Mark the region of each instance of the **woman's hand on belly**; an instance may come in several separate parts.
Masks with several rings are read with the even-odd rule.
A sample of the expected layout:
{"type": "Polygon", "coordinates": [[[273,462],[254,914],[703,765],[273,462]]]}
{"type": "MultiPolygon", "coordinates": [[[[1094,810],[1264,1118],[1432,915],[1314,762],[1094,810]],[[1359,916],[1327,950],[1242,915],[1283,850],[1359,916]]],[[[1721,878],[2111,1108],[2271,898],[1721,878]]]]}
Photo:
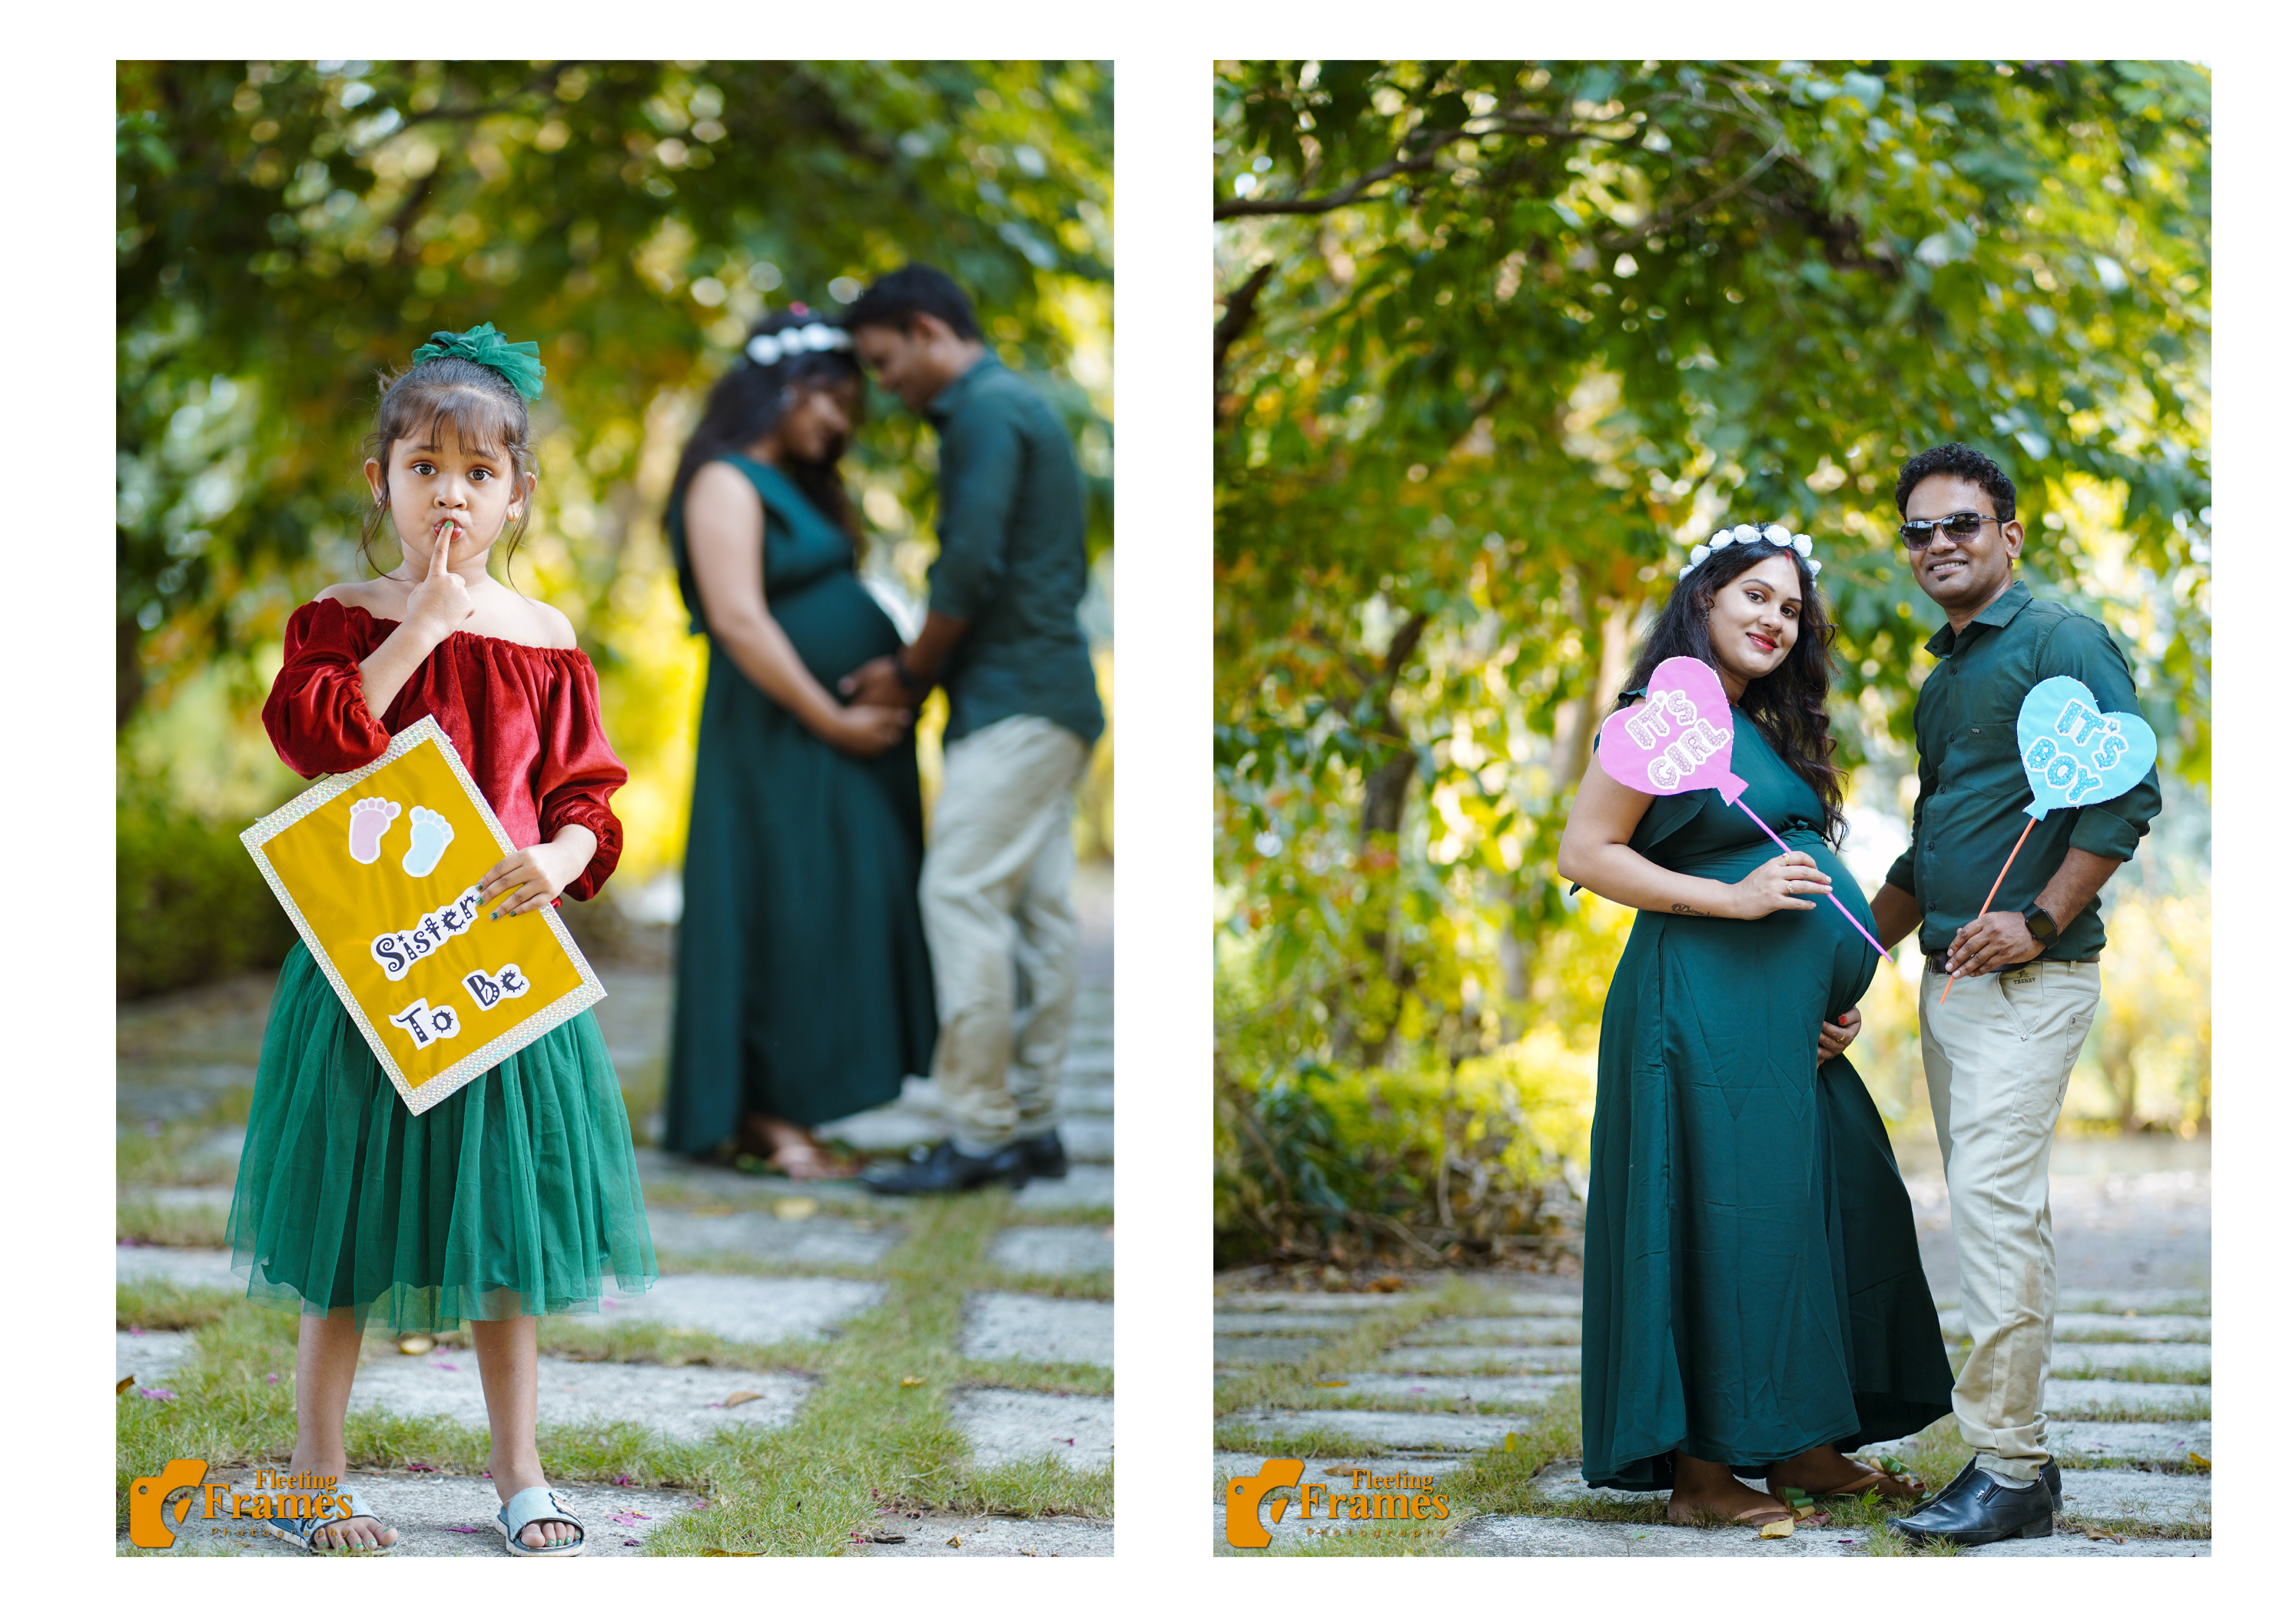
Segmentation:
{"type": "Polygon", "coordinates": [[[1862,1028],[1862,1015],[1853,1007],[1836,1018],[1822,1022],[1817,1051],[1817,1062],[1822,1065],[1842,1053],[1856,1038],[1862,1028]]]}
{"type": "Polygon", "coordinates": [[[1734,885],[1733,917],[1753,920],[1782,910],[1809,910],[1816,905],[1807,897],[1825,895],[1831,893],[1832,881],[1808,852],[1791,850],[1764,862],[1734,885]]]}
{"type": "Polygon", "coordinates": [[[821,739],[844,753],[865,761],[874,758],[890,748],[907,733],[914,721],[914,712],[908,708],[866,704],[831,708],[818,726],[810,725],[821,739]]]}

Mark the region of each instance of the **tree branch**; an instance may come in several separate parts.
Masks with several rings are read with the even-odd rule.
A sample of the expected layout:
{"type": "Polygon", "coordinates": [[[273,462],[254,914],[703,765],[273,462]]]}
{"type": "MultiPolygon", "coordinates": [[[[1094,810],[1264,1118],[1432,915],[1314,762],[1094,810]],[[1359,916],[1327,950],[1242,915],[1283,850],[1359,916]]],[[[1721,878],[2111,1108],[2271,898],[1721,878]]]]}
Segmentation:
{"type": "Polygon", "coordinates": [[[1244,282],[1226,297],[1223,315],[1214,327],[1214,376],[1216,405],[1230,346],[1239,338],[1254,316],[1259,297],[1274,274],[1276,265],[1272,259],[1253,270],[1244,282]]]}
{"type": "Polygon", "coordinates": [[[1660,213],[1631,230],[1603,239],[1597,250],[1606,252],[1621,251],[1698,217],[1742,192],[1791,149],[1790,139],[1782,130],[1769,150],[1734,182],[1710,194],[1689,208],[1660,213]]]}

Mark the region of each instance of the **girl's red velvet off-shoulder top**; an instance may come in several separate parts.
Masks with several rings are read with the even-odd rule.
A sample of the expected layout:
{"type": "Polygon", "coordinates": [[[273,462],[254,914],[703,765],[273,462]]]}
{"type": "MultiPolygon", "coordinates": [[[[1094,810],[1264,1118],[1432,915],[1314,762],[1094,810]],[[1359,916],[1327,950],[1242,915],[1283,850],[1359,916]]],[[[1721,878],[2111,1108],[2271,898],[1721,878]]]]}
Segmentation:
{"type": "Polygon", "coordinates": [[[429,714],[445,731],[515,848],[547,842],[570,822],[588,827],[598,839],[595,856],[563,894],[581,901],[594,895],[618,864],[624,836],[607,798],[628,778],[601,729],[595,669],[581,651],[533,646],[464,631],[455,632],[426,658],[378,721],[361,692],[360,665],[399,624],[333,600],[316,600],[295,611],[287,626],[284,661],[263,711],[264,724],[282,760],[306,778],[352,770],[380,757],[396,734],[429,714]]]}

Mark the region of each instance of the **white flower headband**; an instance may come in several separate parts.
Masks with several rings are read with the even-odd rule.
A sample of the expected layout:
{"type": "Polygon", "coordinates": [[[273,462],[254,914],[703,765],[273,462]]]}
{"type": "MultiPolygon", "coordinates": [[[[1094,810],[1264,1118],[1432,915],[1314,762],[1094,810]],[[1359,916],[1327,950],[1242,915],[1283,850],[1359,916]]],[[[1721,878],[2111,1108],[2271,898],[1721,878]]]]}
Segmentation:
{"type": "Polygon", "coordinates": [[[800,353],[850,350],[853,344],[849,333],[820,321],[789,327],[779,333],[761,334],[750,339],[743,350],[750,360],[763,367],[800,353]]]}
{"type": "Polygon", "coordinates": [[[1790,529],[1780,523],[1770,523],[1759,528],[1744,523],[1726,531],[1717,533],[1691,551],[1689,560],[1677,573],[1679,581],[1718,550],[1734,544],[1766,542],[1779,549],[1792,549],[1804,560],[1813,576],[1822,571],[1822,564],[1811,557],[1813,541],[1806,535],[1792,534],[1790,529]]]}

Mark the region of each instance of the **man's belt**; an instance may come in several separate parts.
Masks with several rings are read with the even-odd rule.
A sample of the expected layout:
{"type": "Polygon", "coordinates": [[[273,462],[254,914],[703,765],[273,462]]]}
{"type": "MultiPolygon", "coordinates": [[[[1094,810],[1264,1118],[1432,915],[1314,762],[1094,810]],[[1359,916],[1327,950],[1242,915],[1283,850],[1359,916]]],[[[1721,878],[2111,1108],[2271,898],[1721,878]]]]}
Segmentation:
{"type": "MultiPolygon", "coordinates": [[[[1928,973],[1945,975],[1949,973],[1946,951],[1941,950],[1925,954],[1928,973]]],[[[2022,968],[2028,964],[2038,962],[2094,963],[2100,959],[2101,952],[2077,959],[2051,959],[2044,956],[2012,968],[2022,968]]]]}

